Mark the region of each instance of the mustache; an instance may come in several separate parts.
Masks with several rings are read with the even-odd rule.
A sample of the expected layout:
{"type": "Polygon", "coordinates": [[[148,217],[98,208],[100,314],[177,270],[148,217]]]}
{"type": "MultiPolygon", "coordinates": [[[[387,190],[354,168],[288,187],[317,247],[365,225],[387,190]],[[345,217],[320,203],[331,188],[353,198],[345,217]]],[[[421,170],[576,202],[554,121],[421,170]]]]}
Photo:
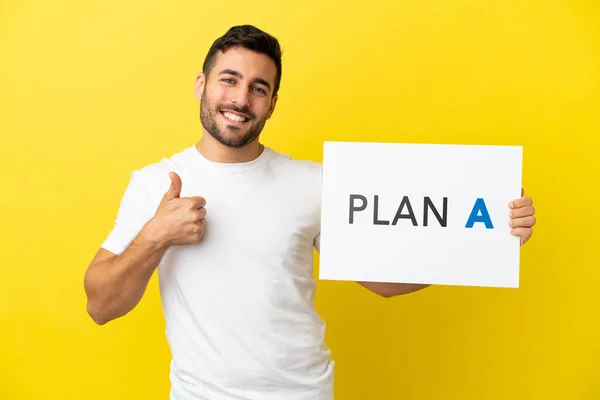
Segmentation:
{"type": "Polygon", "coordinates": [[[239,107],[233,104],[229,104],[231,105],[221,105],[219,108],[220,111],[232,111],[244,114],[251,118],[255,119],[255,116],[248,106],[243,107],[239,107]]]}

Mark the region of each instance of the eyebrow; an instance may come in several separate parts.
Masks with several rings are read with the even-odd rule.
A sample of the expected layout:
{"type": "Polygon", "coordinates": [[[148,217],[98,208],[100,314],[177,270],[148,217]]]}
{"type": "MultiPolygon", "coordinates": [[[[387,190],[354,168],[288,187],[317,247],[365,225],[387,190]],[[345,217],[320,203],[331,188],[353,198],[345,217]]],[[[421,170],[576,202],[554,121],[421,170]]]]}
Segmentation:
{"type": "MultiPolygon", "coordinates": [[[[230,75],[235,76],[241,79],[243,77],[241,73],[235,70],[231,69],[225,69],[221,71],[220,70],[219,75],[230,75]]],[[[261,84],[265,86],[269,89],[271,89],[271,87],[269,83],[265,80],[261,78],[255,78],[252,83],[256,83],[261,84]]]]}

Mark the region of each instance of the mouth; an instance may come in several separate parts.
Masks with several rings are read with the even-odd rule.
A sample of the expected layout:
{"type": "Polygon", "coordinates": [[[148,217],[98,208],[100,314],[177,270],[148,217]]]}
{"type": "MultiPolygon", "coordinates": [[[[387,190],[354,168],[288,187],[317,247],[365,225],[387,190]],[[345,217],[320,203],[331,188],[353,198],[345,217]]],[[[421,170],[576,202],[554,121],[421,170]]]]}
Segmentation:
{"type": "Polygon", "coordinates": [[[247,116],[243,114],[238,113],[227,110],[221,110],[220,113],[224,118],[230,122],[241,124],[242,124],[250,120],[251,119],[247,116]]]}

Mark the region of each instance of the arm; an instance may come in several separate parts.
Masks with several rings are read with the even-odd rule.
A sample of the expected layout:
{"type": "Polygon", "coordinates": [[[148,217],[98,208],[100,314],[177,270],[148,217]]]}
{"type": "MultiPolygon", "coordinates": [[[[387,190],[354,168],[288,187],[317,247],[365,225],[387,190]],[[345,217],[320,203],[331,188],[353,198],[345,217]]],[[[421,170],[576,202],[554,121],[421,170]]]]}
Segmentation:
{"type": "MultiPolygon", "coordinates": [[[[365,288],[383,297],[388,298],[400,295],[408,294],[425,288],[431,285],[426,284],[415,284],[399,283],[377,282],[356,282],[365,288]]],[[[313,245],[317,252],[320,252],[320,233],[313,239],[313,245]]]]}
{"type": "Polygon", "coordinates": [[[132,310],[139,302],[144,294],[150,279],[167,249],[167,245],[146,238],[143,229],[125,251],[119,255],[114,254],[107,250],[101,248],[92,261],[86,272],[84,280],[84,286],[87,297],[87,311],[90,316],[97,324],[102,325],[112,320],[123,316],[132,310]]]}
{"type": "Polygon", "coordinates": [[[432,285],[426,284],[417,284],[399,283],[377,282],[357,282],[361,285],[367,289],[383,297],[388,298],[396,296],[403,295],[418,291],[428,287],[432,285]]]}
{"type": "MultiPolygon", "coordinates": [[[[510,219],[511,235],[520,236],[521,245],[528,241],[532,234],[532,229],[536,222],[535,215],[535,210],[532,205],[532,198],[524,196],[524,190],[521,191],[522,197],[513,201],[509,205],[510,211],[510,219]]],[[[386,282],[357,282],[367,289],[381,296],[388,298],[416,292],[432,285],[426,284],[390,283],[386,282]]],[[[314,240],[314,245],[317,251],[320,251],[320,233],[314,240]]]]}
{"type": "MultiPolygon", "coordinates": [[[[205,218],[205,201],[201,196],[180,198],[181,180],[177,174],[172,173],[171,178],[172,183],[169,189],[164,195],[153,217],[141,227],[131,242],[121,254],[115,254],[103,248],[99,250],[87,269],[84,280],[84,286],[87,297],[87,312],[95,322],[101,325],[127,314],[139,303],[146,289],[150,279],[168,248],[174,245],[186,245],[200,242],[204,234],[205,218]]],[[[131,211],[137,204],[126,193],[126,201],[122,202],[120,213],[123,219],[129,220],[131,211]]]]}

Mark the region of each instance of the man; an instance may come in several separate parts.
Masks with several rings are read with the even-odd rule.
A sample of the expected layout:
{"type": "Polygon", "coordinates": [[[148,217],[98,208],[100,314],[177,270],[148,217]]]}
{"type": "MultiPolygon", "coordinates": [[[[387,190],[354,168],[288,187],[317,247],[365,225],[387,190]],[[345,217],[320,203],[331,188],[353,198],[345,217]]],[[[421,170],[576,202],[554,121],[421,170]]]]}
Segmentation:
{"type": "MultiPolygon", "coordinates": [[[[167,338],[172,351],[171,374],[171,400],[221,399],[300,400],[333,398],[333,362],[324,341],[325,325],[314,310],[313,247],[319,250],[321,185],[321,164],[293,159],[259,143],[259,134],[275,110],[281,76],[281,51],[277,39],[251,26],[237,26],[215,41],[196,80],[195,93],[199,101],[203,136],[197,144],[134,172],[122,199],[115,225],[88,268],[85,279],[89,315],[100,325],[127,314],[138,304],[154,271],[158,271],[167,338]]],[[[522,197],[511,204],[513,234],[521,236],[521,244],[530,238],[535,220],[530,198],[522,197]]],[[[413,292],[427,285],[376,283],[360,283],[367,289],[386,297],[413,292]]]]}

